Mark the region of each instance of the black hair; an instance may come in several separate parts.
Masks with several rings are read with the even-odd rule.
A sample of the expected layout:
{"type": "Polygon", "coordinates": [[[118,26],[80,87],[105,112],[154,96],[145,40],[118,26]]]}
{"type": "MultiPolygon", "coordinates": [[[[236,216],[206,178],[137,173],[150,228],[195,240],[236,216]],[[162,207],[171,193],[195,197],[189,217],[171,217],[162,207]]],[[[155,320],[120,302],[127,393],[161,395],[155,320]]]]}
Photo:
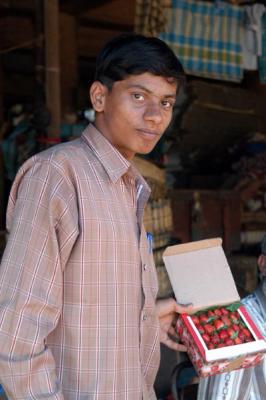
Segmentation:
{"type": "Polygon", "coordinates": [[[96,62],[96,67],[95,80],[99,81],[106,86],[110,91],[114,82],[122,80],[131,75],[136,75],[148,72],[158,76],[170,78],[182,83],[186,80],[183,68],[180,62],[174,53],[165,42],[156,37],[148,37],[138,34],[121,34],[108,42],[99,53],[96,62]]]}

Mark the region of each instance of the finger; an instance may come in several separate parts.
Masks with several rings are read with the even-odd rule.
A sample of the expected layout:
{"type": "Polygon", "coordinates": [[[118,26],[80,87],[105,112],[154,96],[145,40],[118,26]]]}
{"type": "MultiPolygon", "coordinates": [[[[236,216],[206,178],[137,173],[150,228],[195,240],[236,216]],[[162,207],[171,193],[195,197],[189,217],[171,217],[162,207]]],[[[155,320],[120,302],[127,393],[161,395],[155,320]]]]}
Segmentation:
{"type": "Polygon", "coordinates": [[[168,330],[168,333],[173,336],[176,337],[178,337],[177,333],[175,328],[171,326],[168,330]]]}
{"type": "Polygon", "coordinates": [[[180,314],[184,313],[189,314],[193,313],[193,304],[189,303],[191,304],[184,304],[176,303],[176,312],[180,314]]]}
{"type": "Polygon", "coordinates": [[[185,352],[187,351],[187,349],[185,345],[178,343],[177,343],[173,341],[169,338],[163,340],[161,340],[161,344],[162,343],[169,348],[176,351],[185,352]]]}

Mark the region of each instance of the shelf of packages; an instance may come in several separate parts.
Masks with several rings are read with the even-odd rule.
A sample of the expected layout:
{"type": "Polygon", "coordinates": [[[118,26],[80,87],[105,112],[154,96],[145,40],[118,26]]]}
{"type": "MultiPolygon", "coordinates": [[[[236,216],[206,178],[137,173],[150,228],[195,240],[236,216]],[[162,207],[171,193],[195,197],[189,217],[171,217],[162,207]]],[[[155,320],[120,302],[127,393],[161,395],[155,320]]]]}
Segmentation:
{"type": "MultiPolygon", "coordinates": [[[[152,233],[154,237],[158,234],[167,232],[171,232],[173,228],[173,222],[171,204],[170,200],[166,198],[160,198],[162,199],[154,200],[150,201],[147,205],[144,214],[144,224],[147,231],[152,233]]],[[[157,245],[156,243],[155,247],[161,246],[161,244],[157,245]]]]}

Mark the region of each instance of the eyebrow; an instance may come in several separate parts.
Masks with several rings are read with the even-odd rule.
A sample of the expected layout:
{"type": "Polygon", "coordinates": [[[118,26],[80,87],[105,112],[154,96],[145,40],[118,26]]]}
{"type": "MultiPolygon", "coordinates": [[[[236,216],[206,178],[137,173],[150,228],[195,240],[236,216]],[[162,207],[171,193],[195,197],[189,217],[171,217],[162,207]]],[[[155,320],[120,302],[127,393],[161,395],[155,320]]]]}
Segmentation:
{"type": "MultiPolygon", "coordinates": [[[[154,94],[153,92],[144,86],[140,84],[129,84],[128,87],[128,89],[135,88],[140,89],[150,94],[154,94]]],[[[162,97],[166,98],[171,98],[176,99],[176,93],[169,93],[171,94],[167,94],[162,97]]]]}

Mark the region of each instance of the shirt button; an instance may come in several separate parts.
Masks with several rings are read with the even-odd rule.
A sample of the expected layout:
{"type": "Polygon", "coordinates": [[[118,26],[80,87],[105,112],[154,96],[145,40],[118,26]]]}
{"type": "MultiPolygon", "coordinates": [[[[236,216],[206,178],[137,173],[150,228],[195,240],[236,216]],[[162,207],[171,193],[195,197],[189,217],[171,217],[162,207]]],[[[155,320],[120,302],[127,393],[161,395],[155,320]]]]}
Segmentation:
{"type": "Polygon", "coordinates": [[[143,314],[143,318],[142,316],[143,321],[146,321],[148,317],[147,314],[143,314]]]}
{"type": "Polygon", "coordinates": [[[146,264],[145,265],[144,263],[143,268],[145,271],[148,269],[148,265],[146,264]]]}

